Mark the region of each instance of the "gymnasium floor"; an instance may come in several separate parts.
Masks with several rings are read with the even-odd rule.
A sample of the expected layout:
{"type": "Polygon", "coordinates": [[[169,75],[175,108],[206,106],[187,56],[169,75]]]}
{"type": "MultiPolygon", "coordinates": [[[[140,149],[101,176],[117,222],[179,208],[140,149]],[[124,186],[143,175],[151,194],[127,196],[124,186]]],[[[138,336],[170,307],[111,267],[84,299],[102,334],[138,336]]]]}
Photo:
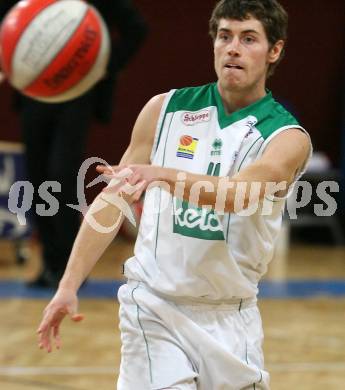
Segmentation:
{"type": "MultiPolygon", "coordinates": [[[[30,259],[24,266],[15,265],[13,243],[0,241],[0,300],[1,304],[0,341],[0,389],[11,390],[55,389],[60,390],[106,390],[115,389],[115,380],[118,373],[120,344],[117,315],[118,305],[113,297],[120,283],[121,262],[132,254],[132,244],[119,238],[108,250],[93,272],[90,281],[81,291],[81,301],[80,308],[86,317],[83,323],[74,324],[67,320],[62,327],[63,349],[48,355],[37,348],[35,331],[40,319],[42,310],[53,292],[26,289],[22,281],[33,277],[39,268],[39,244],[29,241],[30,259]]],[[[266,365],[271,374],[272,390],[339,390],[345,387],[345,248],[305,246],[295,246],[290,249],[287,260],[276,258],[267,277],[261,286],[261,308],[266,336],[265,341],[266,365]]]]}

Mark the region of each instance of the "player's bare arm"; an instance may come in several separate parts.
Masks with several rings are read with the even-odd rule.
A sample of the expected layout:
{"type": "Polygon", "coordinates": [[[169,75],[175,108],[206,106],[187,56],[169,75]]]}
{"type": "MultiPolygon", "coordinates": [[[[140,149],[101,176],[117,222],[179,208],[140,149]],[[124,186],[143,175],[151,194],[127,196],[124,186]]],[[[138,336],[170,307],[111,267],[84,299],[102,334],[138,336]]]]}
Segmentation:
{"type": "MultiPolygon", "coordinates": [[[[105,233],[96,231],[90,226],[85,217],[77,236],[63,277],[60,282],[59,287],[55,295],[44,311],[43,318],[38,328],[39,340],[39,348],[52,352],[52,337],[57,348],[61,346],[59,331],[60,324],[66,315],[70,316],[72,320],[77,322],[83,319],[83,315],[78,312],[78,306],[77,291],[102,254],[115,237],[121,225],[120,222],[111,232],[105,233]]],[[[120,165],[137,164],[148,164],[154,138],[155,130],[160,111],[165,95],[160,95],[150,100],[140,113],[134,127],[130,143],[121,160],[120,165]]],[[[101,193],[94,200],[88,212],[94,213],[94,217],[101,226],[111,226],[113,222],[122,217],[121,212],[116,206],[103,198],[101,193]]],[[[125,200],[130,203],[139,199],[144,188],[140,188],[134,193],[125,200]]],[[[103,172],[101,167],[97,170],[103,172]]]]}
{"type": "MultiPolygon", "coordinates": [[[[261,158],[249,165],[236,175],[230,178],[196,174],[166,168],[144,165],[127,165],[133,172],[132,176],[127,179],[128,183],[133,186],[143,179],[148,185],[157,185],[161,182],[168,183],[172,194],[182,194],[181,191],[176,191],[176,183],[181,186],[182,180],[184,185],[183,199],[199,206],[210,206],[217,210],[219,205],[223,208],[217,211],[233,212],[235,208],[235,200],[239,183],[245,183],[245,192],[242,196],[244,208],[249,207],[249,200],[261,201],[266,195],[283,195],[305,163],[309,155],[311,146],[309,137],[299,129],[292,128],[284,131],[273,139],[268,145],[261,158]],[[250,199],[251,183],[260,183],[259,198],[250,199]],[[267,188],[266,183],[281,183],[285,190],[276,191],[274,186],[267,188]],[[220,201],[221,196],[224,200],[220,201]]],[[[121,163],[119,167],[112,167],[117,172],[122,169],[121,163]]],[[[111,187],[105,191],[112,191],[111,187]]]]}

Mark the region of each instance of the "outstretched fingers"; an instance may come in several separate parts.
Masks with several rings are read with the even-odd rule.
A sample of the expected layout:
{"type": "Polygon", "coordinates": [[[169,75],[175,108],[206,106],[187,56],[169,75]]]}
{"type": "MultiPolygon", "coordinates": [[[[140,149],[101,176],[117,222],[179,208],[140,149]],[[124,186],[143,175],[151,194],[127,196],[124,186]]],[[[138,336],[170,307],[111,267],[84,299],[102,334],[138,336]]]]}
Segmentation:
{"type": "Polygon", "coordinates": [[[111,175],[115,173],[114,172],[111,168],[111,167],[104,165],[97,165],[96,167],[96,171],[103,174],[107,175],[111,175]]]}
{"type": "Polygon", "coordinates": [[[65,316],[69,314],[71,318],[74,322],[79,322],[84,319],[84,315],[79,313],[75,313],[72,311],[63,309],[53,312],[52,313],[51,309],[45,312],[44,317],[37,331],[38,337],[38,345],[40,349],[45,349],[49,354],[53,348],[52,341],[57,349],[61,349],[60,325],[65,316]]]}
{"type": "Polygon", "coordinates": [[[44,349],[48,352],[52,352],[52,347],[51,336],[53,330],[53,338],[56,343],[56,337],[60,338],[59,337],[59,327],[62,320],[66,314],[66,312],[61,310],[57,312],[53,313],[49,309],[45,314],[43,319],[37,331],[39,339],[38,342],[40,349],[44,349]]]}
{"type": "Polygon", "coordinates": [[[61,340],[59,330],[59,324],[58,326],[57,324],[53,326],[53,335],[55,343],[56,350],[61,348],[61,340]]]}
{"type": "Polygon", "coordinates": [[[122,175],[126,175],[130,171],[128,167],[126,165],[118,166],[101,165],[97,165],[96,168],[97,172],[107,175],[116,175],[120,174],[120,176],[122,175]]]}
{"type": "Polygon", "coordinates": [[[51,344],[51,335],[52,325],[48,322],[42,322],[40,326],[37,331],[38,335],[38,344],[40,349],[43,349],[47,351],[47,352],[51,352],[52,349],[51,344]]]}

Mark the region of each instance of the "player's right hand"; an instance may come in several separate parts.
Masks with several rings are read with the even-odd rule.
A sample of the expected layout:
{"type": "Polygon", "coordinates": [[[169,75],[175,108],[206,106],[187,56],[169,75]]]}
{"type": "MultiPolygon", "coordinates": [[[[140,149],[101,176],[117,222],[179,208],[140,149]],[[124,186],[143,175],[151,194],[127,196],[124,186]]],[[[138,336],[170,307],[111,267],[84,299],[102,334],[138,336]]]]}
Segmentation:
{"type": "Polygon", "coordinates": [[[0,69],[0,84],[4,81],[6,77],[5,76],[3,72],[2,73],[0,69]]]}
{"type": "Polygon", "coordinates": [[[60,334],[59,331],[60,325],[65,316],[69,315],[72,320],[76,322],[81,321],[84,317],[82,314],[78,313],[78,299],[76,293],[69,290],[59,288],[52,300],[50,302],[44,310],[42,320],[38,328],[37,332],[39,336],[38,339],[38,344],[40,349],[44,349],[48,352],[51,352],[53,348],[52,343],[53,341],[56,348],[60,350],[61,344],[60,334]]]}

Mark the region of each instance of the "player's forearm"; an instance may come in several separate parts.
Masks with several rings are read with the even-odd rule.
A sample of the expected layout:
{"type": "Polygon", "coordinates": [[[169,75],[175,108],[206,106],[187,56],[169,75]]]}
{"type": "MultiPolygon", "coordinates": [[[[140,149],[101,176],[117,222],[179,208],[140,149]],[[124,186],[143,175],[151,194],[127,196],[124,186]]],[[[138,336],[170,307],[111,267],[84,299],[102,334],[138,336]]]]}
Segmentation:
{"type": "Polygon", "coordinates": [[[195,174],[179,170],[166,168],[164,169],[161,181],[168,184],[170,193],[177,198],[185,200],[191,204],[198,205],[199,207],[208,205],[214,208],[216,203],[218,182],[219,178],[217,177],[205,175],[195,174]]]}
{"type": "Polygon", "coordinates": [[[170,192],[176,197],[198,206],[209,206],[217,211],[226,212],[230,212],[239,211],[238,208],[246,209],[252,203],[256,203],[263,199],[266,195],[271,194],[279,190],[283,190],[286,185],[280,172],[262,164],[252,164],[236,175],[232,177],[220,177],[196,174],[191,173],[168,168],[164,169],[164,176],[163,180],[169,184],[170,192]]]}
{"type": "Polygon", "coordinates": [[[100,195],[95,200],[88,211],[88,215],[84,219],[73,246],[69,260],[63,277],[60,283],[61,288],[77,291],[80,286],[92,269],[105,250],[113,240],[117,233],[122,223],[123,219],[121,211],[115,206],[104,202],[100,195]]]}

